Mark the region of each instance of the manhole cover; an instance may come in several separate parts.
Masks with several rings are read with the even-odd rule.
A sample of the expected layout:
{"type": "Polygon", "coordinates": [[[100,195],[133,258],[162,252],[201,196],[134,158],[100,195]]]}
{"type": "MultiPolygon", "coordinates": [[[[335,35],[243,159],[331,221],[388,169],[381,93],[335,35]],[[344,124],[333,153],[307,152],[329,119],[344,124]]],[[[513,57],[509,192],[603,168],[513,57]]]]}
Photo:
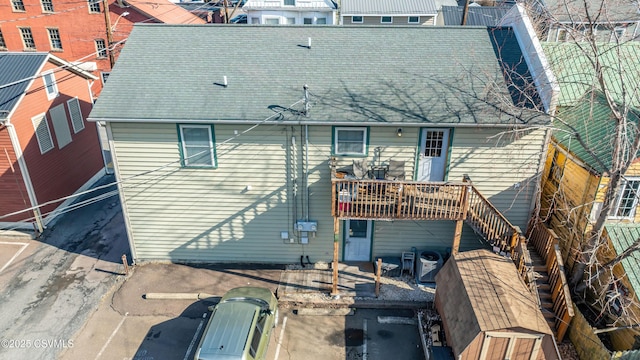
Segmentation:
{"type": "Polygon", "coordinates": [[[345,345],[348,346],[361,346],[363,345],[364,333],[362,329],[347,328],[346,330],[345,328],[345,345]]]}

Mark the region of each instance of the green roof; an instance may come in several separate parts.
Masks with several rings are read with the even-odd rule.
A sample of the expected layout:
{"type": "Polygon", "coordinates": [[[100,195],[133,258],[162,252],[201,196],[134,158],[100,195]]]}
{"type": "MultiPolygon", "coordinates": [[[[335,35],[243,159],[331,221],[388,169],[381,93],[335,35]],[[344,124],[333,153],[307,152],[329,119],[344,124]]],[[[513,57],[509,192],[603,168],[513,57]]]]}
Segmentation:
{"type": "MultiPolygon", "coordinates": [[[[612,166],[612,145],[616,128],[616,122],[604,96],[595,92],[592,100],[586,99],[576,106],[558,108],[556,115],[557,119],[554,125],[554,138],[568,150],[598,173],[605,174],[612,166]],[[587,148],[578,142],[576,134],[582,139],[587,148]],[[596,157],[602,162],[597,162],[596,157]],[[593,153],[586,150],[590,149],[593,153]]],[[[627,118],[630,123],[639,124],[640,111],[629,111],[627,118]]],[[[638,128],[629,126],[626,131],[628,137],[633,138],[638,128]]],[[[634,159],[638,154],[633,154],[634,159]]]]}
{"type": "Polygon", "coordinates": [[[529,85],[532,81],[513,30],[500,27],[418,27],[320,26],[188,25],[144,24],[135,26],[90,116],[91,120],[119,121],[216,122],[258,122],[283,110],[283,116],[271,120],[318,123],[372,123],[498,125],[537,125],[550,123],[548,116],[528,109],[534,106],[541,106],[536,91],[520,97],[517,87],[529,85]],[[308,116],[303,116],[303,85],[308,85],[310,99],[308,116]],[[523,81],[514,85],[504,74],[514,74],[523,81]]]}
{"type": "Polygon", "coordinates": [[[560,95],[557,106],[570,106],[575,105],[586,95],[599,88],[591,60],[597,57],[602,65],[606,87],[617,102],[631,101],[630,106],[640,107],[640,97],[637,90],[640,86],[640,42],[630,42],[620,45],[609,43],[598,44],[595,51],[590,48],[586,42],[562,42],[558,43],[542,42],[543,49],[560,87],[560,95]]]}
{"type": "MultiPolygon", "coordinates": [[[[631,246],[636,241],[640,238],[640,224],[609,224],[605,225],[609,238],[613,244],[616,254],[620,254],[631,246]]],[[[640,252],[636,251],[626,258],[621,261],[623,267],[636,295],[640,297],[640,252]]]]}
{"type": "MultiPolygon", "coordinates": [[[[595,59],[587,43],[566,42],[568,43],[543,43],[543,49],[559,84],[560,93],[556,115],[554,138],[581,160],[599,173],[605,173],[610,168],[612,160],[612,136],[615,131],[615,121],[600,88],[591,60],[595,59]],[[577,140],[572,127],[577,134],[594,153],[589,153],[577,140]],[[597,156],[601,163],[595,160],[597,156]]],[[[618,45],[606,43],[598,44],[597,49],[598,58],[603,68],[605,87],[620,106],[630,111],[627,117],[630,122],[637,124],[640,113],[640,97],[637,90],[640,86],[640,42],[618,45]]],[[[635,132],[634,128],[628,127],[628,135],[633,136],[635,132]]],[[[630,154],[634,159],[638,154],[630,154]]]]}

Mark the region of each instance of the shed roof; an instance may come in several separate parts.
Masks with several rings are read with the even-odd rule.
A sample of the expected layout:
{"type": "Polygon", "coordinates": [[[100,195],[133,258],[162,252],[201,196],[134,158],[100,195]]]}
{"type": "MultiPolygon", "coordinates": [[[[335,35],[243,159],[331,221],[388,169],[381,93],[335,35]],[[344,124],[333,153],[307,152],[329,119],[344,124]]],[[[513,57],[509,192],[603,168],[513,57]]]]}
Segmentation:
{"type": "Polygon", "coordinates": [[[342,0],[341,7],[341,14],[345,16],[358,15],[437,15],[438,9],[434,0],[396,0],[392,1],[384,0],[342,0]]]}
{"type": "Polygon", "coordinates": [[[34,78],[40,71],[46,61],[50,61],[55,64],[84,77],[90,79],[97,79],[96,77],[76,67],[71,64],[48,53],[42,52],[0,52],[0,112],[6,112],[7,116],[17,106],[22,94],[26,91],[34,78]]]}
{"type": "Polygon", "coordinates": [[[443,308],[441,315],[448,325],[448,335],[455,354],[461,354],[480,332],[506,330],[527,330],[541,334],[553,334],[539,309],[532,295],[521,281],[515,266],[511,260],[485,250],[475,250],[457,254],[448,260],[436,277],[436,295],[441,301],[443,308]]]}
{"type": "MultiPolygon", "coordinates": [[[[499,22],[503,17],[512,8],[504,6],[500,7],[488,6],[469,6],[466,25],[469,26],[494,26],[499,24],[499,22]]],[[[462,6],[442,6],[442,13],[444,25],[451,26],[461,25],[464,7],[462,6]]]]}
{"type": "MultiPolygon", "coordinates": [[[[90,116],[91,120],[124,121],[260,122],[281,111],[278,121],[341,124],[371,123],[380,124],[422,124],[449,126],[453,124],[480,126],[489,124],[504,126],[549,124],[548,116],[525,108],[531,106],[516,88],[527,84],[513,84],[505,73],[522,73],[516,78],[532,80],[512,28],[438,27],[301,26],[227,25],[188,26],[184,25],[145,24],[135,26],[90,116]],[[243,46],[217,46],[215,42],[201,39],[232,39],[243,46]],[[303,117],[304,84],[309,90],[309,112],[303,117]]],[[[535,90],[532,97],[538,99],[535,90]]]]}
{"type": "MultiPolygon", "coordinates": [[[[629,223],[627,224],[617,223],[607,224],[605,226],[609,238],[613,245],[617,255],[632,247],[640,238],[640,224],[635,224],[629,223]]],[[[640,254],[636,251],[621,261],[623,267],[627,277],[633,288],[635,293],[640,297],[640,254]]]]}

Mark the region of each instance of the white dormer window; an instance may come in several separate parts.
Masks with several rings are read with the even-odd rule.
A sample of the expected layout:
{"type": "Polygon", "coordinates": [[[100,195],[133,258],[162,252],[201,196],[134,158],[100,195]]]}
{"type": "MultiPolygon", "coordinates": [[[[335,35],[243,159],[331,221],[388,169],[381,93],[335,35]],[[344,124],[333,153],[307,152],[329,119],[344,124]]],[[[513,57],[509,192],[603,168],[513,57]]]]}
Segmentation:
{"type": "Polygon", "coordinates": [[[296,4],[296,0],[284,0],[284,5],[287,6],[295,6],[296,4]]]}
{"type": "Polygon", "coordinates": [[[352,16],[351,21],[353,23],[363,23],[363,17],[361,16],[352,16]]]}
{"type": "Polygon", "coordinates": [[[381,23],[384,24],[391,24],[392,22],[392,17],[390,16],[382,16],[381,19],[381,23]]]}
{"type": "Polygon", "coordinates": [[[419,24],[420,22],[420,17],[418,16],[409,16],[408,19],[408,23],[411,24],[419,24]]]}

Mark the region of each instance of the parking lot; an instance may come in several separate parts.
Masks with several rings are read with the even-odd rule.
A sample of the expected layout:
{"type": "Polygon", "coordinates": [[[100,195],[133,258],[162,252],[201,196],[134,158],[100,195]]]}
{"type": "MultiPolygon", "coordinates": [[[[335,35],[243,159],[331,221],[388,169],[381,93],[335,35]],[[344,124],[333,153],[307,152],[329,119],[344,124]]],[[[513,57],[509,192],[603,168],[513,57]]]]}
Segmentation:
{"type": "MultiPolygon", "coordinates": [[[[147,300],[142,297],[149,292],[168,293],[197,293],[205,291],[220,296],[233,287],[249,285],[266,287],[275,291],[279,283],[281,270],[269,268],[259,269],[209,269],[170,264],[150,264],[136,268],[134,274],[104,298],[98,309],[73,340],[73,347],[64,350],[58,358],[66,360],[82,359],[119,360],[132,359],[141,360],[192,359],[210,314],[207,308],[220,299],[216,296],[199,300],[147,300]]],[[[422,351],[415,318],[412,310],[379,310],[357,309],[350,315],[344,315],[345,308],[331,315],[333,310],[298,311],[296,307],[280,307],[280,321],[271,336],[267,360],[313,359],[391,359],[402,353],[403,360],[423,359],[422,351]]]]}

